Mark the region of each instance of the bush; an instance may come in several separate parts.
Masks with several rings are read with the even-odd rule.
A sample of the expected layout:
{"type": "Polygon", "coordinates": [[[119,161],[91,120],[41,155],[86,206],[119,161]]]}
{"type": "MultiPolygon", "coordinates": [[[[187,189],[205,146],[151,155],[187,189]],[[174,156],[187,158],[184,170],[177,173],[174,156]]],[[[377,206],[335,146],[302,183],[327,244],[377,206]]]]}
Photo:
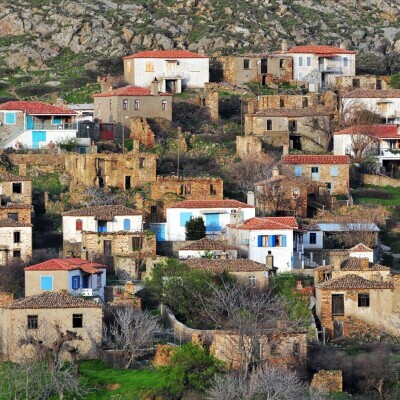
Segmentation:
{"type": "Polygon", "coordinates": [[[206,227],[204,223],[204,221],[202,217],[195,217],[197,218],[192,218],[188,221],[186,222],[185,226],[185,230],[186,240],[198,240],[204,238],[206,234],[206,227]]]}
{"type": "Polygon", "coordinates": [[[394,89],[400,89],[400,73],[396,73],[391,76],[389,82],[390,86],[394,89]]]}

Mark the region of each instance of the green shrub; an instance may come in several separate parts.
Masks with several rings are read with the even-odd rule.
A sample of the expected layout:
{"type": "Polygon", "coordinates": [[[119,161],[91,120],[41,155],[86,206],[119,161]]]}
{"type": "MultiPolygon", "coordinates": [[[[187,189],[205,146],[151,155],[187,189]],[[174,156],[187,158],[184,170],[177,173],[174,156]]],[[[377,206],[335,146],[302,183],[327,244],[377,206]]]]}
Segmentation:
{"type": "Polygon", "coordinates": [[[185,226],[185,230],[186,240],[198,240],[204,238],[206,234],[206,227],[204,223],[204,221],[202,217],[198,217],[196,218],[192,218],[188,221],[186,222],[185,226]]]}

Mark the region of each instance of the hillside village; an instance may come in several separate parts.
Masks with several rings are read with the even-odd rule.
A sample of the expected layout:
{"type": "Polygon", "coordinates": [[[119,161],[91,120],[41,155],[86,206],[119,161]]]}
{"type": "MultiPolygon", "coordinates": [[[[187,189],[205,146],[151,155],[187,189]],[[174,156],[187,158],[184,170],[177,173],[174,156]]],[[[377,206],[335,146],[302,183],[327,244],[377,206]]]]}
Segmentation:
{"type": "MultiPolygon", "coordinates": [[[[201,50],[144,50],[122,58],[124,75],[97,76],[98,90],[90,104],[70,104],[55,95],[50,101],[14,99],[0,103],[0,307],[0,359],[20,365],[51,359],[53,371],[65,368],[65,359],[84,374],[100,359],[110,370],[173,367],[183,362],[184,351],[204,351],[210,364],[195,371],[205,384],[188,381],[179,388],[159,382],[141,387],[128,398],[222,399],[221,388],[234,384],[235,374],[243,377],[242,398],[249,398],[247,382],[268,370],[284,370],[294,391],[285,398],[313,398],[310,390],[328,398],[340,392],[395,399],[396,379],[371,364],[376,376],[359,375],[337,359],[352,346],[366,357],[384,362],[392,374],[400,329],[400,233],[400,92],[391,76],[356,75],[356,51],[341,46],[307,45],[290,47],[283,39],[279,51],[212,57],[201,50]],[[214,374],[223,376],[210,386],[214,374]],[[206,368],[213,368],[209,378],[205,374],[206,368]]],[[[350,359],[356,366],[362,357],[350,359]]],[[[65,392],[77,389],[66,385],[65,392]]]]}

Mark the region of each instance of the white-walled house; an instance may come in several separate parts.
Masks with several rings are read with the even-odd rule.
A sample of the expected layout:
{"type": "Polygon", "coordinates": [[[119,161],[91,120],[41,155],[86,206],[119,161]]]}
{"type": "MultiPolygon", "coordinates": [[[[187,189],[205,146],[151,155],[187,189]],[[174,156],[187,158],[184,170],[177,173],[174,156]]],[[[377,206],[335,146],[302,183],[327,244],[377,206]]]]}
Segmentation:
{"type": "Polygon", "coordinates": [[[278,272],[289,271],[296,267],[294,257],[297,235],[298,225],[295,217],[265,217],[259,218],[255,217],[247,220],[240,224],[230,224],[227,228],[227,239],[230,244],[238,247],[242,252],[246,256],[251,260],[260,263],[266,263],[268,254],[274,257],[273,266],[278,268],[278,272]]]}
{"type": "Polygon", "coordinates": [[[159,83],[159,92],[181,93],[183,89],[199,89],[204,88],[204,84],[209,82],[209,57],[207,56],[183,50],[148,50],[124,57],[124,76],[126,81],[130,84],[142,87],[150,87],[152,81],[156,78],[159,83]]]}
{"type": "Polygon", "coordinates": [[[296,46],[289,49],[285,54],[292,56],[293,62],[293,79],[295,80],[308,82],[310,91],[317,92],[320,87],[335,86],[336,82],[336,77],[341,75],[350,76],[355,76],[355,56],[356,52],[342,48],[331,46],[308,45],[304,46],[296,46]]]}
{"type": "Polygon", "coordinates": [[[25,272],[25,296],[30,296],[49,291],[57,291],[55,292],[65,291],[70,294],[91,297],[97,296],[104,300],[104,288],[106,285],[106,274],[107,266],[94,262],[78,258],[67,258],[63,259],[53,259],[24,268],[25,272]]]}
{"type": "Polygon", "coordinates": [[[167,208],[166,213],[165,237],[167,241],[178,241],[185,240],[185,224],[192,218],[203,217],[206,228],[206,234],[208,238],[215,238],[228,224],[235,223],[251,218],[255,216],[255,207],[236,200],[186,200],[167,208]]]}

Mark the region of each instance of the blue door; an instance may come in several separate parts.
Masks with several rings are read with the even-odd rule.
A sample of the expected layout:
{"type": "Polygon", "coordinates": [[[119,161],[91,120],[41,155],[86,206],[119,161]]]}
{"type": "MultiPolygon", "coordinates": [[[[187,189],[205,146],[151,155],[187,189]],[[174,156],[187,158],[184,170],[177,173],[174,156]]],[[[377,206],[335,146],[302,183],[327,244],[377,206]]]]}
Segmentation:
{"type": "Polygon", "coordinates": [[[153,224],[150,226],[150,230],[156,235],[156,241],[165,241],[166,237],[165,232],[165,224],[153,224]]]}
{"type": "Polygon", "coordinates": [[[46,142],[46,132],[44,131],[32,131],[32,148],[36,149],[40,148],[40,142],[46,142]]]}
{"type": "Polygon", "coordinates": [[[26,120],[27,131],[28,130],[30,130],[34,129],[34,123],[33,116],[27,115],[26,120]]]}
{"type": "Polygon", "coordinates": [[[82,277],[83,283],[82,281],[83,287],[84,288],[89,288],[89,275],[85,275],[82,277]]]}
{"type": "Polygon", "coordinates": [[[221,229],[221,227],[219,225],[219,214],[206,214],[206,232],[211,232],[220,231],[221,229]]]}

